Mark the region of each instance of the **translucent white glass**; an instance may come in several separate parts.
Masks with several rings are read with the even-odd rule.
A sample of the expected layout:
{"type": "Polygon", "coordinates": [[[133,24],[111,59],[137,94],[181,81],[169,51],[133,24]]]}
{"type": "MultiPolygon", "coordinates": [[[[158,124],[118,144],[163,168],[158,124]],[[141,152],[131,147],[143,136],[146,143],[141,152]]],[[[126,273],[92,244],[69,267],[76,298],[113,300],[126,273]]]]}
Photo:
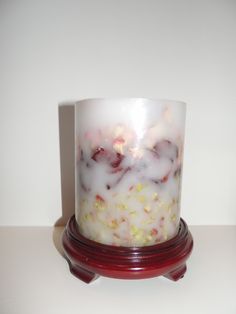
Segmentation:
{"type": "Polygon", "coordinates": [[[185,113],[185,104],[182,102],[166,100],[156,100],[141,98],[120,98],[116,99],[88,99],[77,102],[75,106],[76,150],[76,219],[80,232],[87,238],[105,244],[117,246],[145,246],[157,244],[166,241],[174,236],[178,230],[180,214],[181,181],[184,139],[185,113]]]}

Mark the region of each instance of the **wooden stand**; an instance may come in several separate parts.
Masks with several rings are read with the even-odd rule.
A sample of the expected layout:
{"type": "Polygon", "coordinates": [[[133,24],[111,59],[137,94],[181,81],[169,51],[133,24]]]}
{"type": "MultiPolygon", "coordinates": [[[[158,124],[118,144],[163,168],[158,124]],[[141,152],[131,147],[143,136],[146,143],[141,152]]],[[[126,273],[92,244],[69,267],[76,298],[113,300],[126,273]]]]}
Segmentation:
{"type": "Polygon", "coordinates": [[[76,221],[73,215],[68,222],[63,235],[63,246],[66,258],[69,264],[71,273],[84,282],[89,283],[98,277],[99,275],[109,277],[123,279],[140,279],[149,278],[162,275],[172,280],[176,281],[184,276],[186,269],[186,261],[191,253],[193,246],[193,239],[191,234],[188,229],[187,224],[181,219],[177,235],[173,238],[165,242],[156,245],[141,247],[119,247],[101,244],[83,237],[78,231],[76,221]]]}

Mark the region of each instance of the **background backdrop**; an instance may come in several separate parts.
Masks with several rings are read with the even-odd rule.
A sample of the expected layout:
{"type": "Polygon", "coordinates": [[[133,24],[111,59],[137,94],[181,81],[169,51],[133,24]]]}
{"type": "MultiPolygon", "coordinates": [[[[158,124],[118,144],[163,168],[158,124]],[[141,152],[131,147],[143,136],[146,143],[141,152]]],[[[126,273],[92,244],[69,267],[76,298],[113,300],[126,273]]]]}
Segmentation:
{"type": "Polygon", "coordinates": [[[236,0],[199,0],[159,1],[103,0],[65,1],[29,0],[0,0],[0,176],[0,225],[51,225],[64,222],[73,211],[73,138],[73,112],[70,102],[87,97],[136,97],[165,98],[182,100],[188,103],[182,200],[182,216],[191,224],[236,224],[236,85],[235,81],[236,65],[236,0]]]}

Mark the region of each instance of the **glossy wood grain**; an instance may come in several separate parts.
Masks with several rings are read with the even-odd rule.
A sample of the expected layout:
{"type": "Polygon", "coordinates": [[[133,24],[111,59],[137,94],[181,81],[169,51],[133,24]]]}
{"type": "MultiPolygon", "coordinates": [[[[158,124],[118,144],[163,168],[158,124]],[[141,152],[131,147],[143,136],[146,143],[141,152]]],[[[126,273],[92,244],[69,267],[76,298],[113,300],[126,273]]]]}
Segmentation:
{"type": "Polygon", "coordinates": [[[71,273],[84,282],[88,283],[95,279],[100,275],[114,278],[125,279],[141,279],[154,277],[162,275],[172,280],[176,281],[184,276],[186,269],[186,261],[191,253],[193,246],[193,239],[185,221],[181,219],[177,235],[173,238],[165,242],[153,246],[137,247],[122,247],[106,245],[90,240],[84,237],[79,233],[74,215],[73,215],[67,224],[63,237],[63,244],[64,252],[70,268],[71,273]]]}

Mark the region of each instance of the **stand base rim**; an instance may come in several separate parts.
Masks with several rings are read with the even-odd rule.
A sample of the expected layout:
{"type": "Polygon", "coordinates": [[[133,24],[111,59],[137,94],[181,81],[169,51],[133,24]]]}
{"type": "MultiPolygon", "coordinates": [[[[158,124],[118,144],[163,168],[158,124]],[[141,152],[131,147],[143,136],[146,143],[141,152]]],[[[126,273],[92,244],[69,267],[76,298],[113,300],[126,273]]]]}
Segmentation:
{"type": "Polygon", "coordinates": [[[141,247],[115,247],[99,243],[89,240],[81,235],[78,230],[74,215],[69,220],[65,229],[62,240],[65,256],[69,264],[71,273],[84,282],[89,283],[97,278],[101,275],[106,277],[122,279],[143,279],[150,278],[162,275],[171,280],[176,281],[183,277],[186,271],[186,261],[192,252],[193,246],[193,238],[186,224],[183,219],[180,220],[179,231],[175,237],[165,242],[156,245],[141,247]]]}

